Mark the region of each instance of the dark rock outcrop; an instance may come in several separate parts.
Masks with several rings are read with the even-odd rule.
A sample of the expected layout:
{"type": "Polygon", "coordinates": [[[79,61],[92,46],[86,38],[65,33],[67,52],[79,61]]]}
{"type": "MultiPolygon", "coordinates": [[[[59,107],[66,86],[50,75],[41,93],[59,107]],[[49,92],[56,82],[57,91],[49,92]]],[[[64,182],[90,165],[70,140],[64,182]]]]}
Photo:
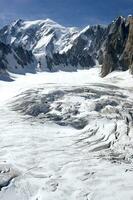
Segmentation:
{"type": "Polygon", "coordinates": [[[128,66],[132,74],[133,74],[133,16],[129,16],[131,17],[128,17],[126,26],[128,27],[128,37],[126,41],[125,47],[121,57],[122,62],[123,66],[128,66]]]}
{"type": "Polygon", "coordinates": [[[101,75],[103,77],[115,70],[122,70],[124,71],[130,69],[133,74],[133,71],[133,46],[133,17],[129,16],[127,19],[122,17],[117,18],[116,20],[109,25],[106,38],[102,47],[103,51],[101,52],[100,59],[101,59],[100,62],[102,64],[101,75]]]}

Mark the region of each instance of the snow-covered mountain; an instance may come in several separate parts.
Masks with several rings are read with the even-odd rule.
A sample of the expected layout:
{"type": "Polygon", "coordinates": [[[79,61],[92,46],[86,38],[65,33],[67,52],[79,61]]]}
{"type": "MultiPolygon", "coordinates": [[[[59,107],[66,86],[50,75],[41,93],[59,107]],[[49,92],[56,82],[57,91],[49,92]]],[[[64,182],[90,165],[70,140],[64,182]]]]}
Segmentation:
{"type": "Polygon", "coordinates": [[[77,37],[79,33],[77,28],[68,28],[64,27],[49,19],[45,19],[47,20],[28,21],[18,20],[8,26],[5,26],[2,30],[1,28],[0,35],[1,41],[5,43],[6,44],[8,44],[16,46],[21,45],[24,49],[33,51],[33,52],[39,60],[40,59],[43,65],[46,64],[45,59],[46,56],[52,57],[53,54],[58,52],[60,53],[64,52],[72,46],[72,41],[77,37]]]}
{"type": "Polygon", "coordinates": [[[132,71],[132,48],[133,44],[132,40],[133,30],[132,26],[133,22],[133,16],[128,16],[127,18],[121,17],[116,18],[109,26],[103,26],[99,25],[93,26],[87,26],[82,30],[78,28],[66,27],[62,26],[55,22],[49,19],[43,20],[30,21],[18,20],[4,27],[0,31],[0,41],[4,43],[5,45],[9,45],[16,48],[20,47],[28,52],[28,51],[32,52],[31,58],[34,55],[36,59],[36,67],[33,69],[38,68],[42,71],[45,70],[56,71],[60,69],[67,71],[77,70],[79,68],[89,68],[94,66],[98,63],[102,65],[101,73],[103,77],[104,76],[116,69],[126,70],[130,68],[132,71]]]}
{"type": "Polygon", "coordinates": [[[20,19],[16,21],[8,26],[4,27],[0,32],[0,36],[2,41],[7,44],[14,44],[15,46],[20,45],[24,47],[25,49],[29,50],[33,50],[34,53],[43,53],[48,54],[48,53],[65,51],[66,46],[70,45],[71,44],[71,40],[78,34],[78,29],[76,28],[68,28],[64,27],[49,19],[44,20],[28,21],[24,21],[20,19]],[[52,44],[53,42],[53,48],[50,48],[50,44],[52,44]]]}
{"type": "Polygon", "coordinates": [[[90,67],[95,65],[95,58],[93,54],[94,45],[98,46],[99,42],[97,44],[97,36],[100,40],[104,34],[105,28],[101,26],[89,26],[82,30],[77,29],[79,28],[68,27],[64,27],[49,19],[45,19],[47,20],[27,21],[19,20],[7,26],[0,30],[0,38],[3,43],[8,44],[15,46],[21,45],[24,49],[28,50],[32,50],[33,53],[36,57],[42,68],[48,67],[51,71],[56,66],[59,68],[63,66],[67,68],[74,67],[77,69],[77,67],[90,67]]]}

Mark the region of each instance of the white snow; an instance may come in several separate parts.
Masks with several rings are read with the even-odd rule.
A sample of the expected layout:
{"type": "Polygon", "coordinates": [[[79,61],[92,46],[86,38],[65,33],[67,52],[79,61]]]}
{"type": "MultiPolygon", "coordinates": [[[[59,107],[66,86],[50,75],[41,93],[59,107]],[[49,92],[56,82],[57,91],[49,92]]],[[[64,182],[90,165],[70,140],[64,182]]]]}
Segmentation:
{"type": "Polygon", "coordinates": [[[87,26],[80,32],[81,34],[84,33],[89,29],[90,29],[90,25],[87,26]]]}
{"type": "MultiPolygon", "coordinates": [[[[99,73],[100,69],[96,67],[89,70],[80,70],[77,72],[57,72],[53,73],[43,72],[37,74],[14,75],[15,82],[8,82],[0,81],[0,116],[0,165],[10,166],[12,170],[17,171],[17,177],[14,178],[7,187],[3,187],[0,193],[0,200],[97,200],[133,200],[133,175],[132,171],[133,133],[132,121],[129,116],[128,109],[132,112],[133,94],[133,79],[129,72],[113,72],[104,79],[100,78],[99,73]],[[26,111],[31,111],[38,108],[40,109],[40,114],[36,117],[25,115],[26,111]],[[48,113],[43,114],[46,106],[48,113]],[[129,122],[124,120],[127,114],[129,122]],[[59,122],[56,116],[60,117],[59,122]],[[12,111],[15,107],[17,110],[12,111]],[[64,125],[60,124],[64,122],[64,125]]],[[[6,176],[7,172],[0,171],[0,178],[6,176]]]]}
{"type": "Polygon", "coordinates": [[[8,31],[8,43],[12,43],[11,44],[15,42],[16,45],[21,44],[27,49],[31,51],[34,47],[34,54],[39,54],[43,52],[47,55],[47,51],[46,49],[48,45],[52,45],[52,43],[54,47],[53,51],[62,53],[66,51],[66,46],[67,44],[67,49],[69,49],[74,40],[78,35],[80,31],[78,28],[72,27],[65,27],[49,19],[44,20],[24,21],[21,20],[11,24],[8,31]],[[12,33],[12,28],[15,29],[15,33],[14,30],[12,33]]]}

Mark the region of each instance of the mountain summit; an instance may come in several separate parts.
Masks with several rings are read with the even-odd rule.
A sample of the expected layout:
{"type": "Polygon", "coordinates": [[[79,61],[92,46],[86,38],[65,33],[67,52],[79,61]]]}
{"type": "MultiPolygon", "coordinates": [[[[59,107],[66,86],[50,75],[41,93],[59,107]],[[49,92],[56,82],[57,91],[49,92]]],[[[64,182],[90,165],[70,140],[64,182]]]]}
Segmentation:
{"type": "Polygon", "coordinates": [[[126,18],[121,16],[117,18],[111,23],[107,26],[96,25],[94,26],[88,26],[81,30],[79,28],[71,27],[65,27],[49,19],[43,20],[30,21],[18,20],[4,27],[0,30],[1,52],[2,52],[1,61],[1,65],[0,67],[16,73],[23,71],[24,70],[17,70],[21,68],[21,67],[27,69],[27,64],[31,64],[36,72],[37,66],[41,70],[46,70],[55,71],[60,69],[68,71],[76,70],[79,68],[89,68],[95,66],[98,62],[101,66],[101,76],[105,76],[109,73],[114,70],[125,70],[129,69],[133,74],[133,16],[130,15],[126,18]],[[10,52],[12,55],[13,59],[9,59],[9,51],[5,53],[4,49],[11,49],[10,52]],[[10,61],[14,59],[16,63],[10,61]],[[23,63],[25,59],[27,62],[23,63]],[[17,64],[19,59],[19,65],[17,64]]]}

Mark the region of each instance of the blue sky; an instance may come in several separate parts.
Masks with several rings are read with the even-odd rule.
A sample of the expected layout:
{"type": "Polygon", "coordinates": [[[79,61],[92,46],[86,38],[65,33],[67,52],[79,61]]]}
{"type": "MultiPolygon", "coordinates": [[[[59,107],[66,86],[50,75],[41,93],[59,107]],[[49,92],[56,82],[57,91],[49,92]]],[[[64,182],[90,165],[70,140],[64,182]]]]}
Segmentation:
{"type": "Polygon", "coordinates": [[[116,17],[120,15],[124,15],[125,16],[129,14],[133,14],[133,0],[0,0],[0,26],[2,26],[10,22],[11,21],[21,18],[22,19],[41,19],[50,18],[65,26],[81,26],[81,27],[85,26],[89,24],[106,24],[116,17]]]}

